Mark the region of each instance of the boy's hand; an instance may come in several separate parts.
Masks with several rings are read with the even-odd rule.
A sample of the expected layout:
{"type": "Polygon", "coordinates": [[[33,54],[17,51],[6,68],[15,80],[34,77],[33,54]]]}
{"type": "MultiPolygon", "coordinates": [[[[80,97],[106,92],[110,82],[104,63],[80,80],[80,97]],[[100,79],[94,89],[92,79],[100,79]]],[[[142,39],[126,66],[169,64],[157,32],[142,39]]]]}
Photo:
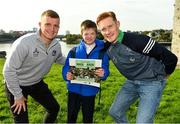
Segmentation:
{"type": "Polygon", "coordinates": [[[71,72],[67,72],[66,76],[67,80],[73,80],[73,74],[71,72]]]}
{"type": "Polygon", "coordinates": [[[97,75],[99,76],[97,77],[103,77],[104,75],[104,69],[100,68],[96,70],[95,73],[97,75]]]}

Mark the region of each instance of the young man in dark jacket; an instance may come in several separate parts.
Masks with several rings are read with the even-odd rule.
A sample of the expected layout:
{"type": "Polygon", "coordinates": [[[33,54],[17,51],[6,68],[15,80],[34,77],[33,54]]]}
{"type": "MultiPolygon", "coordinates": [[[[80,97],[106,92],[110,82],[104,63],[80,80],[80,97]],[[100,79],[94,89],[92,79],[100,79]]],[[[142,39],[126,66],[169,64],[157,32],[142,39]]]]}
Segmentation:
{"type": "Polygon", "coordinates": [[[123,32],[120,29],[119,31],[120,23],[116,18],[116,15],[112,12],[104,12],[98,16],[96,21],[99,28],[102,34],[107,41],[107,49],[108,47],[107,53],[110,58],[121,74],[125,76],[127,79],[121,89],[118,93],[109,111],[110,115],[114,118],[115,122],[120,123],[127,123],[128,121],[126,117],[126,112],[129,108],[131,104],[135,102],[138,98],[140,99],[139,103],[137,116],[136,123],[152,123],[157,108],[159,104],[162,93],[165,86],[166,80],[173,72],[176,66],[177,62],[177,57],[172,53],[164,47],[159,44],[149,37],[144,35],[140,35],[136,34],[123,32]]]}

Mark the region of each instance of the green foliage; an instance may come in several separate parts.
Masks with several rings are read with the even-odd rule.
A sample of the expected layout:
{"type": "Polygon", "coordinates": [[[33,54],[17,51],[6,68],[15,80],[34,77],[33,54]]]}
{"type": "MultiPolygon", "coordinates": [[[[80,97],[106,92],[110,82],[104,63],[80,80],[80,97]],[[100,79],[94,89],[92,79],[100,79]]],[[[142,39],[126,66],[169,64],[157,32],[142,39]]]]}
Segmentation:
{"type": "Polygon", "coordinates": [[[101,40],[105,39],[104,38],[103,35],[99,32],[97,32],[97,38],[101,40]]]}
{"type": "Polygon", "coordinates": [[[82,38],[81,35],[72,34],[68,34],[64,37],[66,38],[66,43],[69,44],[78,44],[79,43],[81,38],[82,38]]]}
{"type": "MultiPolygon", "coordinates": [[[[163,95],[161,102],[156,114],[154,122],[157,123],[179,123],[180,121],[180,89],[180,82],[179,84],[180,78],[180,69],[176,69],[174,73],[169,78],[165,89],[163,95]]],[[[106,81],[102,81],[101,88],[102,88],[101,93],[101,99],[100,104],[98,104],[99,94],[97,94],[96,98],[96,102],[94,116],[94,123],[114,123],[113,119],[112,119],[108,113],[108,111],[114,99],[117,92],[121,86],[122,86],[125,79],[117,70],[114,65],[110,62],[110,75],[106,81]]],[[[55,97],[58,101],[60,105],[61,109],[58,115],[57,122],[60,123],[66,123],[67,115],[67,93],[66,84],[61,75],[61,73],[62,65],[54,64],[51,70],[44,80],[48,85],[55,97]]],[[[10,111],[6,96],[5,97],[4,84],[0,83],[0,123],[12,123],[13,121],[12,115],[10,111]]],[[[28,97],[28,107],[29,117],[30,123],[42,123],[43,121],[43,116],[45,112],[44,108],[36,102],[30,97],[28,97]]],[[[135,121],[137,110],[138,105],[138,101],[131,106],[129,111],[127,113],[129,119],[131,123],[134,123],[135,121]]],[[[78,116],[78,118],[77,122],[82,123],[82,113],[80,112],[78,116]]],[[[0,70],[2,70],[4,63],[4,59],[0,59],[0,70]]],[[[0,81],[3,82],[2,71],[0,73],[0,81]]]]}
{"type": "Polygon", "coordinates": [[[171,42],[172,40],[172,30],[168,30],[160,29],[159,30],[155,30],[149,31],[151,37],[155,40],[159,42],[171,42]]]}
{"type": "Polygon", "coordinates": [[[18,37],[14,37],[12,34],[6,33],[2,34],[0,34],[0,41],[1,43],[4,42],[8,42],[13,41],[18,37]]]}

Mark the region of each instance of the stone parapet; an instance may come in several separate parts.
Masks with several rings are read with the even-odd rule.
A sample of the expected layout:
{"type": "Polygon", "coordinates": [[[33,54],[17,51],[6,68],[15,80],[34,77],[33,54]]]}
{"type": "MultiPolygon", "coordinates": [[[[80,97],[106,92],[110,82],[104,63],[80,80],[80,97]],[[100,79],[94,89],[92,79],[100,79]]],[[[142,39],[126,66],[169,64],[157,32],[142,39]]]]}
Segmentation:
{"type": "Polygon", "coordinates": [[[173,33],[171,49],[174,54],[176,54],[176,55],[178,58],[177,68],[180,68],[180,0],[175,0],[174,9],[173,28],[173,33]]]}

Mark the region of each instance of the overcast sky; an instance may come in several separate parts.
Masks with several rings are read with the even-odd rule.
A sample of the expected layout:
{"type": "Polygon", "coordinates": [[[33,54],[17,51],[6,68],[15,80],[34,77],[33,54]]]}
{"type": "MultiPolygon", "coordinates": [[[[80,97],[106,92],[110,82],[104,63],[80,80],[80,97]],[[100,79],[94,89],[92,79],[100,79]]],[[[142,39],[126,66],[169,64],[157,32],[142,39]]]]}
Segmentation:
{"type": "Polygon", "coordinates": [[[86,19],[90,19],[95,21],[97,16],[101,13],[105,11],[113,11],[116,13],[118,20],[120,20],[122,30],[140,31],[158,29],[172,29],[173,23],[174,10],[174,6],[175,0],[1,0],[0,5],[0,28],[6,31],[13,30],[30,30],[34,27],[38,28],[38,23],[40,19],[40,16],[43,11],[47,9],[52,9],[56,11],[60,15],[61,21],[60,27],[59,34],[65,34],[65,31],[68,30],[72,33],[79,34],[80,32],[80,23],[86,19]]]}

